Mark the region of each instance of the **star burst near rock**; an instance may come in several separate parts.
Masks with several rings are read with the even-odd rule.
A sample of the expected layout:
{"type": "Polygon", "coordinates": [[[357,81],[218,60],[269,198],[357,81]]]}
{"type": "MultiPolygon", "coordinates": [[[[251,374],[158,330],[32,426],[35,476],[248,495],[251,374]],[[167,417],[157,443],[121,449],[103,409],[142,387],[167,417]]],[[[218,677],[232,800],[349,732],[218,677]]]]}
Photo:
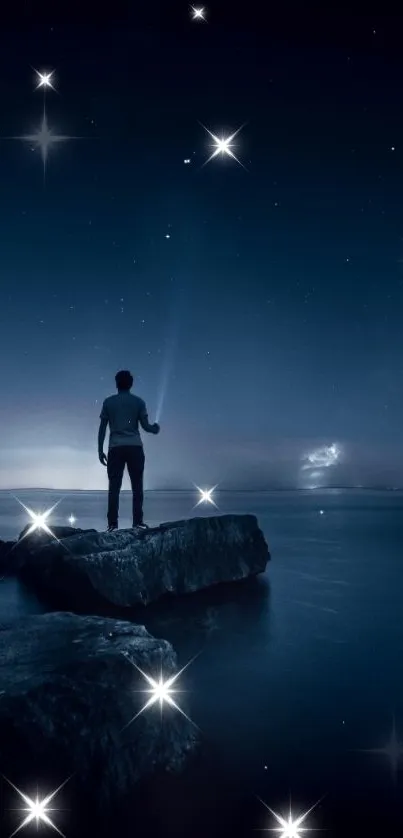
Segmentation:
{"type": "Polygon", "coordinates": [[[15,499],[24,509],[30,517],[33,522],[23,537],[26,537],[38,529],[43,531],[55,538],[54,534],[47,524],[47,520],[53,511],[60,503],[61,499],[49,509],[42,513],[36,513],[28,507],[15,496],[15,499]]]}
{"type": "MultiPolygon", "coordinates": [[[[35,512],[24,504],[20,499],[14,496],[15,499],[28,514],[32,522],[31,526],[27,530],[22,537],[15,544],[13,549],[19,546],[22,540],[23,540],[37,530],[45,532],[61,545],[61,542],[52,531],[47,522],[49,517],[54,510],[61,502],[63,498],[59,499],[53,506],[44,512],[38,513],[35,512]]],[[[70,552],[67,547],[63,545],[66,550],[70,552]]]]}
{"type": "Polygon", "coordinates": [[[212,497],[213,493],[218,486],[205,490],[201,489],[200,487],[196,486],[196,487],[200,494],[200,498],[198,502],[194,508],[198,506],[203,503],[209,503],[213,505],[218,508],[215,502],[212,497]]]}
{"type": "Polygon", "coordinates": [[[128,723],[124,729],[126,728],[134,721],[145,711],[157,703],[159,703],[161,713],[165,704],[175,709],[185,717],[192,725],[194,723],[176,702],[173,696],[181,692],[174,686],[179,678],[182,674],[195,659],[194,657],[174,675],[164,680],[162,670],[158,679],[154,678],[146,673],[132,661],[130,661],[133,665],[143,677],[149,685],[149,688],[141,691],[151,695],[142,708],[128,723]]]}

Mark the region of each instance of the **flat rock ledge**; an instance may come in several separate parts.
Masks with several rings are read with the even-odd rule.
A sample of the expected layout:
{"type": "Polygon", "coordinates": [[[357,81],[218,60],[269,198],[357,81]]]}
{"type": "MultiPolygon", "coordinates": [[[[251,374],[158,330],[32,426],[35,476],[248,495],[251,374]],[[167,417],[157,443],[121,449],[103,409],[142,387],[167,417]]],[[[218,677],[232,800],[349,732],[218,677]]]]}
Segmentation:
{"type": "MultiPolygon", "coordinates": [[[[87,617],[57,612],[44,615],[28,617],[8,626],[0,626],[0,772],[14,783],[25,782],[32,790],[48,774],[52,781],[50,792],[68,777],[83,798],[92,799],[91,806],[106,812],[123,798],[135,791],[136,785],[160,771],[180,775],[198,744],[197,728],[180,713],[170,708],[161,712],[158,704],[146,710],[130,723],[149,698],[149,685],[133,664],[157,679],[161,671],[168,677],[178,671],[176,656],[170,642],[153,638],[143,626],[109,618],[87,617]]],[[[188,712],[186,705],[181,698],[181,706],[188,712]]]]}
{"type": "Polygon", "coordinates": [[[93,530],[83,531],[65,536],[56,528],[57,541],[42,534],[30,536],[17,543],[18,567],[23,579],[50,602],[64,604],[73,610],[99,601],[120,608],[129,608],[154,602],[168,595],[182,595],[202,590],[218,584],[238,581],[264,572],[271,556],[255,515],[224,515],[196,518],[163,524],[140,533],[132,529],[101,533],[93,530]]]}

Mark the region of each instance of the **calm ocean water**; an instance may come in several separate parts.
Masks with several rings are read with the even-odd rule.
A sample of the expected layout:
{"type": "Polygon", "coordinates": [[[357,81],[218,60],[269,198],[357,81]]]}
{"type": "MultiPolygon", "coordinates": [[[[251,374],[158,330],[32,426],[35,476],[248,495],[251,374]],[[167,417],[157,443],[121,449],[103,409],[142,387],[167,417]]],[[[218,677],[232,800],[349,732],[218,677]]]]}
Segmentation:
{"type": "MultiPolygon", "coordinates": [[[[183,834],[196,835],[195,818],[210,835],[251,834],[257,829],[279,826],[258,798],[279,814],[288,812],[290,804],[298,814],[325,797],[305,822],[332,835],[364,835],[368,829],[383,828],[377,834],[386,836],[389,826],[402,828],[403,776],[396,742],[396,761],[385,752],[395,722],[397,736],[403,743],[403,514],[403,493],[329,490],[325,491],[266,493],[216,493],[220,513],[256,513],[273,557],[266,574],[253,583],[242,584],[146,610],[137,619],[154,634],[171,640],[182,665],[198,654],[186,673],[187,709],[202,732],[206,754],[198,782],[206,787],[202,803],[183,806],[183,834]]],[[[214,507],[192,509],[196,499],[187,492],[146,492],[145,517],[149,524],[214,513],[214,507]]],[[[72,513],[79,527],[105,528],[105,492],[68,493],[59,505],[51,522],[62,525],[72,513]]],[[[0,582],[0,622],[44,609],[14,579],[0,582]]],[[[0,538],[14,539],[28,519],[10,493],[0,492],[0,538]]],[[[26,490],[17,496],[34,510],[46,509],[63,494],[26,490]]],[[[121,505],[121,527],[130,524],[130,496],[124,492],[121,505]]]]}

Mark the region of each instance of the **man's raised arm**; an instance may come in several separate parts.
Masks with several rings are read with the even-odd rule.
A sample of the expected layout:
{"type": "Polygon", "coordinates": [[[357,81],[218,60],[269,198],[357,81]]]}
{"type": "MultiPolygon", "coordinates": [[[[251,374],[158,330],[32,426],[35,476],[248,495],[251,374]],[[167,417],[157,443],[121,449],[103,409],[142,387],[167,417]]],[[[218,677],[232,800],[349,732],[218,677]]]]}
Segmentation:
{"type": "Polygon", "coordinates": [[[144,431],[154,434],[158,434],[160,429],[158,423],[151,424],[149,423],[148,414],[146,406],[144,402],[142,402],[139,415],[139,420],[140,424],[144,431]]]}

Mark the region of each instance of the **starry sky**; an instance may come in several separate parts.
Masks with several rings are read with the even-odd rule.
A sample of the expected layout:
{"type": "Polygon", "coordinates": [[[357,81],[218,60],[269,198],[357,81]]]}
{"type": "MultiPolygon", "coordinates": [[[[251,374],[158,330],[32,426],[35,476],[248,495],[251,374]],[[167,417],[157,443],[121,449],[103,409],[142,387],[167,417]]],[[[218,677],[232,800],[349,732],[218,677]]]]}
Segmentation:
{"type": "Polygon", "coordinates": [[[97,458],[97,435],[102,399],[114,392],[115,371],[128,367],[135,377],[135,391],[145,399],[151,420],[160,419],[161,435],[146,438],[146,489],[191,488],[194,483],[241,489],[328,486],[394,486],[403,485],[403,203],[403,18],[340,15],[328,10],[290,14],[225,4],[205,4],[206,20],[193,20],[189,5],[156,3],[147,11],[133,13],[116,6],[116,20],[65,24],[30,13],[2,27],[0,38],[1,137],[0,399],[0,487],[105,488],[106,476],[97,458]],[[71,138],[49,149],[45,178],[41,151],[33,141],[9,138],[33,135],[42,123],[44,105],[50,130],[71,138]],[[216,147],[206,128],[222,139],[240,129],[231,146],[238,161],[223,153],[206,162],[216,147]],[[55,90],[39,88],[36,71],[52,71],[55,90]]]}

